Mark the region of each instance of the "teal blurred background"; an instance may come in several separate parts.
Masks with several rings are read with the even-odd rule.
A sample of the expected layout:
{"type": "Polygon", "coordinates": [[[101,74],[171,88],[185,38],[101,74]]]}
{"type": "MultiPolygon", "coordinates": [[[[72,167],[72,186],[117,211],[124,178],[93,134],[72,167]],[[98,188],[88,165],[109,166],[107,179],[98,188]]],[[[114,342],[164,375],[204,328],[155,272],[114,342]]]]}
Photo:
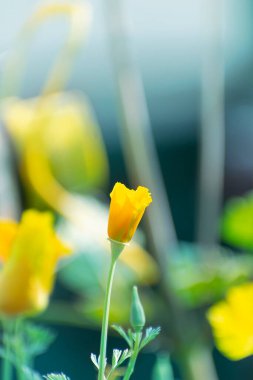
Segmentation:
{"type": "MultiPolygon", "coordinates": [[[[197,185],[199,162],[199,137],[201,106],[201,84],[203,49],[203,36],[205,29],[205,16],[208,11],[208,1],[195,0],[174,2],[162,0],[158,2],[132,1],[123,4],[129,30],[128,39],[136,64],[140,70],[144,85],[154,138],[179,241],[194,241],[196,236],[196,225],[198,192],[197,185]]],[[[223,15],[223,47],[225,78],[225,129],[226,141],[225,174],[223,202],[231,196],[239,195],[251,189],[253,184],[253,131],[252,126],[253,110],[252,106],[253,94],[253,47],[252,43],[253,27],[253,3],[249,0],[231,0],[222,2],[220,11],[223,15]]],[[[86,94],[91,103],[101,128],[107,150],[110,169],[108,193],[116,181],[129,182],[122,152],[116,108],[117,98],[114,82],[114,74],[104,16],[104,3],[92,0],[93,20],[87,42],[79,52],[67,86],[67,90],[78,90],[86,94]]],[[[99,333],[95,330],[62,326],[54,326],[59,336],[47,355],[38,358],[37,365],[42,373],[57,371],[63,371],[74,380],[83,379],[84,368],[87,379],[95,378],[93,367],[89,362],[89,353],[98,351],[99,333]]],[[[66,32],[67,25],[61,18],[45,23],[34,37],[27,59],[27,64],[24,72],[20,94],[21,98],[30,98],[38,95],[53,61],[62,45],[62,39],[66,32]]],[[[1,4],[0,43],[0,69],[3,74],[8,53],[14,48],[18,30],[39,1],[14,0],[1,4]]],[[[237,363],[231,363],[214,349],[214,356],[220,380],[237,380],[241,378],[248,380],[252,379],[253,359],[249,358],[237,363]]],[[[146,370],[145,379],[151,379],[151,370],[155,354],[147,352],[141,356],[134,379],[140,379],[140,373],[146,370]]],[[[57,285],[54,297],[62,298],[61,285],[57,285]]],[[[110,341],[111,348],[123,343],[115,337],[110,341]]],[[[72,295],[63,293],[65,298],[72,295]]]]}

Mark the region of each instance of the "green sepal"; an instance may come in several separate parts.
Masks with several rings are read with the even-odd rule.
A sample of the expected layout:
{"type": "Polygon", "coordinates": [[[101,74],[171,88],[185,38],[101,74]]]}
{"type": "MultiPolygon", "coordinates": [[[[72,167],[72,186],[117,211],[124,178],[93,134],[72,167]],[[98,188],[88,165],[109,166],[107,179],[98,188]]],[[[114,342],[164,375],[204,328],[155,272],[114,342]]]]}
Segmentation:
{"type": "Polygon", "coordinates": [[[111,239],[107,239],[110,241],[111,247],[111,253],[114,260],[117,260],[119,256],[122,252],[126,245],[125,243],[119,242],[111,239]]]}

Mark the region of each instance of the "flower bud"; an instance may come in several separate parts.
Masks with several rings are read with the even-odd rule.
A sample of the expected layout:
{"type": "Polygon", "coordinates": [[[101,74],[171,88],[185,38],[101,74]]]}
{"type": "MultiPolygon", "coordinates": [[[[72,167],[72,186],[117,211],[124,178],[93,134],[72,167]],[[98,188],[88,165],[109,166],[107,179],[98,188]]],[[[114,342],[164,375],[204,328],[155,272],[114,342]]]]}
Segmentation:
{"type": "Polygon", "coordinates": [[[112,240],[117,241],[123,243],[128,243],[132,238],[143,216],[145,210],[153,200],[149,191],[146,187],[140,186],[135,190],[128,189],[126,186],[118,182],[117,182],[114,187],[110,195],[111,199],[109,215],[108,226],[108,237],[112,240]]]}
{"type": "Polygon", "coordinates": [[[138,290],[136,286],[133,287],[132,299],[131,310],[130,321],[131,325],[135,331],[136,332],[141,332],[145,324],[146,319],[145,317],[145,313],[138,294],[138,290]]]}

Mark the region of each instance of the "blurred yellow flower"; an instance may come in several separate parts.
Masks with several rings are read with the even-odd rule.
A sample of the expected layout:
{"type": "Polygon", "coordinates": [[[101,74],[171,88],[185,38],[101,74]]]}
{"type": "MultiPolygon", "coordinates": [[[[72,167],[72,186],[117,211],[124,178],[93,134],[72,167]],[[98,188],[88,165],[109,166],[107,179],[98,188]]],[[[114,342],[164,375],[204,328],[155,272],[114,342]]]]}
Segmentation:
{"type": "Polygon", "coordinates": [[[116,183],[110,195],[111,199],[110,209],[109,213],[108,230],[108,235],[110,239],[120,242],[125,243],[129,242],[132,238],[135,232],[147,206],[152,202],[152,199],[148,189],[144,187],[140,186],[135,190],[130,190],[124,185],[120,183],[116,183]]]}
{"type": "Polygon", "coordinates": [[[11,98],[5,101],[2,111],[2,115],[5,126],[12,140],[17,156],[22,181],[25,186],[26,193],[29,197],[29,204],[36,208],[41,205],[35,195],[37,195],[62,214],[61,194],[65,197],[66,193],[75,192],[84,193],[96,189],[101,189],[107,182],[109,169],[106,151],[100,129],[88,100],[79,94],[63,92],[35,98],[22,100],[17,98],[11,98]],[[55,186],[61,187],[61,192],[54,190],[55,186]]]}
{"type": "Polygon", "coordinates": [[[3,263],[3,267],[0,273],[0,313],[7,315],[30,314],[39,312],[46,308],[54,280],[54,274],[56,265],[59,258],[69,253],[70,249],[63,244],[57,237],[53,229],[53,218],[51,214],[47,212],[38,212],[34,210],[29,210],[24,212],[20,224],[11,221],[0,221],[0,258],[3,263]]]}
{"type": "Polygon", "coordinates": [[[212,328],[216,344],[220,351],[231,360],[238,360],[253,354],[253,283],[249,283],[231,288],[226,296],[226,300],[218,303],[211,307],[207,313],[207,317],[212,328]]]}

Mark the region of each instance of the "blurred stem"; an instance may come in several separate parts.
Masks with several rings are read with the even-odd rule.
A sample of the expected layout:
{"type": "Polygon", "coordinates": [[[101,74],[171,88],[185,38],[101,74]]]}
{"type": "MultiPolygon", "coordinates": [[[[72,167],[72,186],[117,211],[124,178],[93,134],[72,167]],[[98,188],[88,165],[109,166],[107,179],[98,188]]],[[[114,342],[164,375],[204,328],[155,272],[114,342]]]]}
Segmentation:
{"type": "Polygon", "coordinates": [[[137,333],[136,334],[136,338],[135,340],[133,352],[128,364],[128,366],[124,376],[123,380],[129,380],[134,371],[135,365],[139,351],[140,341],[141,343],[142,334],[143,333],[139,332],[137,333]]]}
{"type": "Polygon", "coordinates": [[[124,24],[123,12],[121,8],[123,2],[116,0],[105,0],[105,7],[107,26],[109,33],[113,72],[115,76],[115,80],[119,121],[121,132],[122,143],[126,164],[132,182],[136,184],[140,183],[150,188],[153,198],[159,200],[159,202],[154,202],[146,215],[149,215],[147,221],[150,226],[150,219],[156,220],[150,229],[151,239],[156,241],[159,246],[157,250],[159,257],[159,261],[164,262],[164,253],[165,247],[172,246],[177,243],[177,238],[164,183],[155,146],[147,108],[145,96],[141,79],[132,58],[127,42],[124,24]]]}
{"type": "Polygon", "coordinates": [[[15,349],[16,363],[17,379],[20,380],[25,380],[23,368],[26,364],[24,351],[23,332],[23,321],[21,318],[17,318],[15,322],[15,349]]]}
{"type": "MultiPolygon", "coordinates": [[[[161,294],[168,308],[168,315],[170,319],[166,327],[173,337],[176,352],[180,352],[190,345],[195,337],[198,327],[195,322],[184,313],[172,289],[169,277],[170,259],[168,252],[172,252],[177,243],[177,239],[158,159],[153,138],[142,82],[133,62],[127,41],[125,21],[121,7],[123,2],[116,0],[108,0],[104,2],[105,6],[106,18],[115,78],[120,125],[122,133],[122,141],[125,159],[130,177],[134,183],[138,183],[149,187],[155,201],[147,212],[148,236],[150,240],[150,244],[157,259],[161,276],[160,286],[161,294]]],[[[178,355],[181,368],[185,380],[204,380],[194,372],[195,364],[191,361],[198,360],[187,355],[183,358],[178,355]]],[[[216,376],[212,377],[213,371],[208,380],[217,380],[216,376]]],[[[211,356],[209,355],[210,363],[212,363],[211,356]]]]}
{"type": "Polygon", "coordinates": [[[124,248],[125,245],[111,240],[111,259],[106,288],[105,300],[104,304],[103,313],[102,328],[101,333],[100,350],[99,357],[100,355],[99,366],[98,380],[104,380],[105,378],[106,356],[107,341],[108,327],[109,317],[110,305],[112,286],[114,275],[117,259],[120,254],[124,248]]]}
{"type": "Polygon", "coordinates": [[[182,360],[184,364],[181,369],[182,369],[182,373],[183,379],[189,379],[196,380],[194,379],[214,380],[218,380],[212,357],[209,350],[207,345],[202,343],[196,344],[193,343],[191,347],[186,351],[182,354],[182,360]]]}
{"type": "Polygon", "coordinates": [[[41,25],[50,18],[61,15],[67,16],[69,20],[69,32],[66,40],[62,48],[57,57],[53,67],[50,72],[43,90],[43,94],[62,90],[67,80],[77,53],[83,42],[84,34],[86,36],[90,21],[90,9],[87,4],[77,3],[72,4],[68,2],[53,2],[42,5],[35,9],[31,16],[26,22],[21,30],[15,51],[9,57],[3,77],[3,82],[1,88],[1,97],[17,95],[20,84],[21,75],[23,74],[24,66],[30,41],[34,34],[41,25]]]}
{"type": "Polygon", "coordinates": [[[3,319],[2,321],[3,333],[4,356],[2,360],[2,379],[5,380],[11,380],[12,376],[12,364],[10,359],[11,351],[11,337],[10,337],[12,330],[12,321],[7,319],[3,319]]]}
{"type": "Polygon", "coordinates": [[[10,219],[18,219],[20,215],[21,211],[20,201],[20,197],[18,193],[18,183],[13,166],[13,158],[11,154],[11,145],[8,138],[7,134],[4,129],[3,124],[1,124],[0,127],[0,217],[10,219]]]}
{"type": "Polygon", "coordinates": [[[210,244],[216,244],[218,241],[218,233],[219,219],[223,193],[224,171],[225,141],[224,92],[224,70],[222,38],[222,13],[223,2],[216,0],[204,0],[204,11],[205,15],[203,24],[204,36],[202,54],[202,87],[201,110],[200,141],[199,194],[198,216],[197,227],[197,239],[199,243],[210,244]]]}

